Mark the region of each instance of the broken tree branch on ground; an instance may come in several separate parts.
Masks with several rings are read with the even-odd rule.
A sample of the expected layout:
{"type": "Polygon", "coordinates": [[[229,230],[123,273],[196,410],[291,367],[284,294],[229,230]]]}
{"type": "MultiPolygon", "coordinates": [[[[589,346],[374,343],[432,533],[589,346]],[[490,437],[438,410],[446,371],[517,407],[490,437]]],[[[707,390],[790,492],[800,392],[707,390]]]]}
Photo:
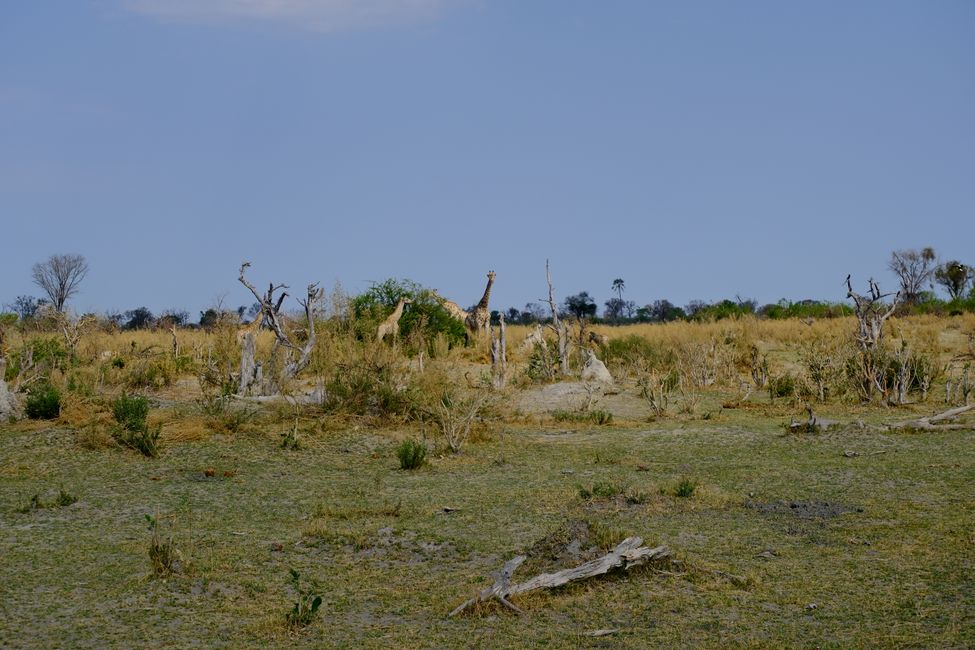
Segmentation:
{"type": "Polygon", "coordinates": [[[512,596],[537,590],[556,588],[575,582],[606,574],[616,569],[627,570],[669,557],[671,553],[667,546],[651,548],[642,546],[643,540],[639,537],[631,537],[626,539],[605,555],[576,567],[552,573],[540,574],[524,582],[514,585],[510,584],[512,575],[527,557],[519,555],[505,563],[492,586],[484,590],[477,596],[465,602],[453,610],[448,616],[453,617],[480,603],[495,600],[511,610],[521,613],[520,609],[508,600],[512,596]]]}
{"type": "Polygon", "coordinates": [[[956,423],[936,424],[944,420],[953,420],[958,416],[973,410],[975,410],[975,404],[955,408],[933,415],[887,425],[887,428],[892,430],[901,429],[909,429],[929,431],[964,430],[971,429],[975,429],[975,423],[964,424],[956,423]]]}

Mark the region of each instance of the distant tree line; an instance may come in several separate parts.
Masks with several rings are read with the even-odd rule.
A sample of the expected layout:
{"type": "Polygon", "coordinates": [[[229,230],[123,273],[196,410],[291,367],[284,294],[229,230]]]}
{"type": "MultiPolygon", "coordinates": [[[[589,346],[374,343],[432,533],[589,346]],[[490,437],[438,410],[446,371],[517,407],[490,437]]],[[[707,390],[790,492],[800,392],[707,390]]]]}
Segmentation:
{"type": "MultiPolygon", "coordinates": [[[[623,296],[626,289],[624,278],[615,278],[610,287],[615,296],[604,302],[601,315],[594,298],[586,290],[567,296],[559,306],[560,316],[614,324],[639,323],[659,323],[682,320],[691,321],[710,321],[747,316],[774,319],[803,318],[828,318],[852,314],[853,309],[846,303],[811,300],[791,301],[785,299],[761,306],[754,300],[737,297],[713,302],[693,300],[681,307],[666,299],[653,300],[641,306],[623,296]]],[[[955,259],[938,263],[934,248],[925,248],[892,251],[887,267],[896,276],[903,301],[901,313],[955,314],[975,311],[975,268],[955,259]],[[936,294],[936,289],[943,291],[943,297],[936,294]]],[[[76,295],[90,267],[82,255],[52,255],[32,267],[32,280],[44,293],[43,298],[23,294],[3,306],[8,318],[23,322],[41,319],[51,312],[63,312],[69,299],[76,295]]],[[[254,317],[261,311],[258,304],[230,309],[217,305],[200,312],[198,319],[192,320],[186,310],[170,309],[157,315],[144,306],[122,312],[111,312],[100,319],[108,326],[124,330],[179,327],[199,327],[208,329],[227,319],[239,321],[254,317]]],[[[503,312],[507,323],[530,325],[547,321],[550,317],[549,309],[536,302],[529,302],[521,308],[511,307],[503,312]]],[[[502,312],[494,311],[491,317],[496,323],[502,312]]]]}

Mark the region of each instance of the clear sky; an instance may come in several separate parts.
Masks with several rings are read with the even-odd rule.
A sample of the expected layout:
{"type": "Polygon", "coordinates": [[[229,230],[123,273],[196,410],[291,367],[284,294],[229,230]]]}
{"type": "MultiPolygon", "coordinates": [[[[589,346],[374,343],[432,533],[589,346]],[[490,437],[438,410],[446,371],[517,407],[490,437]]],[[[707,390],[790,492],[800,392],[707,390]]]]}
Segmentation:
{"type": "Polygon", "coordinates": [[[734,297],[842,300],[847,272],[863,285],[871,274],[894,288],[885,263],[893,249],[933,246],[942,258],[975,261],[975,1],[873,1],[427,0],[0,0],[0,303],[40,291],[30,281],[31,265],[53,253],[82,253],[92,269],[73,305],[77,310],[186,309],[193,315],[222,295],[229,306],[253,302],[236,280],[238,265],[250,259],[254,283],[285,282],[299,289],[314,279],[355,292],[388,277],[409,277],[465,305],[477,302],[490,269],[498,272],[492,307],[520,306],[545,294],[544,262],[551,258],[558,297],[586,289],[602,303],[619,276],[636,303],[734,297]]]}

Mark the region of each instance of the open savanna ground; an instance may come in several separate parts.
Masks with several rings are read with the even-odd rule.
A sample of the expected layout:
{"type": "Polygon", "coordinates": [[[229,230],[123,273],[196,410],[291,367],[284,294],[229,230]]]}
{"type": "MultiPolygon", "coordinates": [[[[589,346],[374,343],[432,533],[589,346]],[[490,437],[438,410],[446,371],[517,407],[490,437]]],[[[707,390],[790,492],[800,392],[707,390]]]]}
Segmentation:
{"type": "Polygon", "coordinates": [[[715,425],[689,424],[629,430],[504,430],[456,455],[436,456],[420,471],[400,471],[393,451],[400,432],[331,431],[310,435],[300,451],[282,451],[276,431],[169,444],[159,457],[79,448],[76,433],[60,427],[4,429],[0,471],[2,634],[5,647],[531,647],[749,646],[754,647],[967,647],[975,643],[975,535],[971,432],[884,435],[857,431],[798,437],[766,422],[730,421],[715,425]],[[490,573],[516,554],[528,553],[520,577],[580,563],[631,534],[672,549],[676,561],[516,600],[525,613],[520,617],[491,605],[469,615],[448,619],[447,612],[491,582],[490,573]],[[146,513],[155,516],[182,556],[180,571],[163,578],[152,576],[146,513]],[[288,580],[291,568],[323,601],[316,618],[301,630],[288,630],[285,617],[299,597],[288,580]],[[69,506],[30,509],[32,495],[52,502],[61,488],[79,500],[69,506]],[[694,487],[689,496],[675,496],[684,479],[694,487]],[[600,629],[617,630],[607,639],[586,636],[600,629]]]}
{"type": "MultiPolygon", "coordinates": [[[[974,317],[893,319],[887,324],[890,369],[914,359],[903,405],[894,389],[865,401],[850,355],[851,318],[811,322],[753,320],[594,328],[609,338],[593,348],[617,379],[610,385],[554,375],[551,343],[522,348],[528,328],[509,328],[506,385],[497,387],[486,343],[451,347],[442,340],[378,342],[343,325],[323,323],[307,370],[277,398],[234,396],[231,381],[240,350],[235,328],[111,333],[87,330],[71,345],[56,331],[10,330],[6,337],[11,385],[31,369],[61,396],[59,412],[0,426],[0,645],[4,647],[837,647],[969,647],[975,644],[975,464],[970,428],[887,428],[967,402],[974,317]],[[631,535],[668,548],[670,556],[650,565],[512,599],[521,616],[491,601],[453,618],[447,613],[494,582],[492,574],[515,555],[526,555],[514,582],[592,561],[631,535]],[[787,426],[808,407],[838,424],[804,432],[787,426]],[[399,456],[405,440],[425,447],[426,463],[403,470],[399,456]]],[[[270,355],[272,337],[260,333],[257,356],[270,355]]],[[[585,346],[576,344],[571,362],[576,373],[585,346]]]]}

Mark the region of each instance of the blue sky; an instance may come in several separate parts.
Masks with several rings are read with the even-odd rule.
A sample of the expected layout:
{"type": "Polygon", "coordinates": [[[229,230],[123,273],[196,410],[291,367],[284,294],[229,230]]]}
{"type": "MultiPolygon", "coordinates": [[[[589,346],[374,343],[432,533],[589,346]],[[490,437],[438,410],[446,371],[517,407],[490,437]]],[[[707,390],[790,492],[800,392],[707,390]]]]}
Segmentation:
{"type": "Polygon", "coordinates": [[[727,297],[843,299],[846,273],[865,284],[871,274],[894,288],[885,262],[893,249],[933,246],[941,257],[975,263],[975,5],[966,1],[690,2],[533,0],[6,0],[0,8],[0,303],[40,291],[30,281],[30,266],[52,253],[84,253],[92,269],[73,305],[77,310],[187,309],[194,314],[221,296],[231,306],[252,302],[235,277],[240,262],[251,260],[253,281],[342,283],[352,293],[388,277],[409,277],[465,305],[479,299],[488,269],[498,272],[492,307],[520,306],[545,294],[544,259],[551,258],[558,295],[587,290],[603,302],[615,277],[625,278],[628,299],[713,300],[727,297]]]}

